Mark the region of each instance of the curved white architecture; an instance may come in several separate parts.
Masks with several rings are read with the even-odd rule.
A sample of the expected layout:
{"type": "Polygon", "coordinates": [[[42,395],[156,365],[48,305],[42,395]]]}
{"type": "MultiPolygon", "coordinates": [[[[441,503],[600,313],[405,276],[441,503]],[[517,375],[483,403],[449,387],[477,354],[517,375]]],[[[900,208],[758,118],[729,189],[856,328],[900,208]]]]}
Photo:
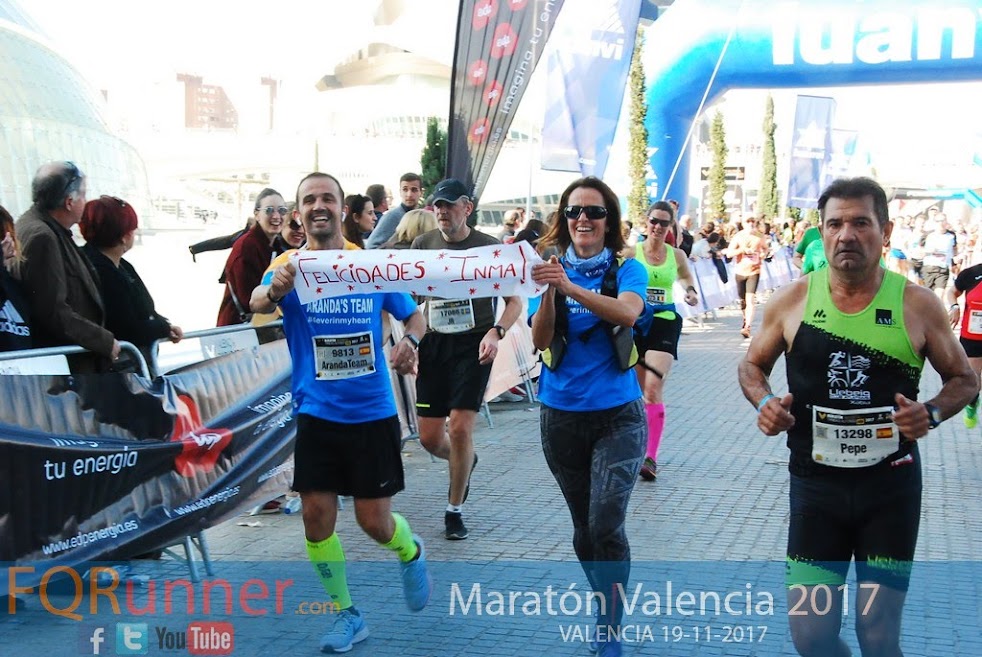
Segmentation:
{"type": "Polygon", "coordinates": [[[104,100],[47,41],[36,26],[12,0],[0,0],[0,113],[0,202],[16,217],[31,205],[31,180],[38,165],[51,160],[70,160],[75,162],[88,177],[89,195],[109,194],[125,198],[141,211],[141,216],[150,216],[145,167],[140,157],[132,147],[112,133],[106,120],[104,100]]]}

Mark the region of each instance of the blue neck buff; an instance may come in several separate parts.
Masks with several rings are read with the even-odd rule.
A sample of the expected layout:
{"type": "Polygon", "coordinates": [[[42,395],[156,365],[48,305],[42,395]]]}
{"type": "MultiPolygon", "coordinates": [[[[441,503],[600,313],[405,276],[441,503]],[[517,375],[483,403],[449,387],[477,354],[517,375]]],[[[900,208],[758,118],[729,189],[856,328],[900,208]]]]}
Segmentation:
{"type": "Polygon", "coordinates": [[[566,251],[565,258],[566,262],[576,271],[580,274],[586,277],[591,278],[599,276],[606,272],[612,261],[612,251],[608,248],[604,248],[601,252],[594,256],[586,259],[580,258],[575,252],[571,244],[566,251]]]}

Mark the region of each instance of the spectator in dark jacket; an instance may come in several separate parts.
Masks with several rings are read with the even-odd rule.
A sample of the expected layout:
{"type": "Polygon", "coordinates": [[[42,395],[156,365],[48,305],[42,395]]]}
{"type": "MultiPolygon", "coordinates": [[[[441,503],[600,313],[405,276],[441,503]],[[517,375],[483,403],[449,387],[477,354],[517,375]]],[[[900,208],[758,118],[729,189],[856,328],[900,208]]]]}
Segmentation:
{"type": "MultiPolygon", "coordinates": [[[[79,228],[86,241],[83,250],[98,273],[100,288],[106,311],[106,327],[120,340],[129,341],[139,348],[148,364],[152,364],[152,348],[155,341],[166,338],[176,343],[184,337],[182,329],[157,313],[151,295],[133,266],[122,256],[132,248],[138,223],[138,217],[132,205],[116,197],[102,196],[86,203],[79,228]]],[[[133,363],[117,365],[118,370],[127,370],[133,363]]]]}
{"type": "Polygon", "coordinates": [[[272,243],[289,218],[289,210],[281,194],[270,188],[265,188],[257,197],[255,208],[256,225],[235,242],[226,264],[224,273],[226,287],[219,311],[217,326],[226,326],[246,323],[250,320],[249,301],[253,290],[259,283],[272,258],[273,250],[272,243]]]}
{"type": "Polygon", "coordinates": [[[80,221],[86,200],[86,178],[76,164],[66,161],[45,163],[37,171],[32,182],[33,206],[18,219],[16,226],[22,257],[15,270],[21,281],[30,307],[32,342],[35,347],[80,345],[91,353],[71,355],[68,359],[72,374],[107,372],[119,354],[120,345],[111,332],[104,327],[104,307],[93,267],[73,241],[71,227],[80,221]]]}
{"type": "Polygon", "coordinates": [[[526,222],[525,226],[515,237],[514,242],[526,241],[535,248],[539,239],[547,230],[545,223],[537,219],[531,219],[526,222]]]}
{"type": "Polygon", "coordinates": [[[32,348],[28,305],[19,282],[10,271],[19,257],[13,217],[4,207],[0,205],[0,246],[2,244],[3,264],[0,268],[0,351],[12,351],[32,348]]]}

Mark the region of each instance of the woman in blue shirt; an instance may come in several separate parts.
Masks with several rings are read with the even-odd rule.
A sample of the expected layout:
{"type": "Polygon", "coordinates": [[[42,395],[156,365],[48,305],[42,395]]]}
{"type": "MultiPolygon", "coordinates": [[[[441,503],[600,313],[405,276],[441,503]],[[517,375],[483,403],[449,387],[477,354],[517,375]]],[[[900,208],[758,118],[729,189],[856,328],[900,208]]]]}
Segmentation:
{"type": "Polygon", "coordinates": [[[630,331],[643,310],[648,273],[633,259],[618,263],[615,256],[623,247],[618,198],[606,184],[593,176],[574,181],[560,196],[560,217],[538,243],[540,253],[555,248],[564,255],[532,268],[534,282],[550,286],[541,297],[529,300],[533,341],[538,350],[551,349],[539,381],[541,439],[545,458],[568,504],[574,526],[573,547],[594,591],[603,596],[607,613],[598,615],[596,639],[602,657],[620,656],[621,601],[616,590],[619,583],[626,591],[630,568],[630,550],[625,531],[626,508],[644,457],[647,430],[640,386],[630,367],[622,367],[612,336],[619,331],[630,331]],[[616,292],[601,293],[606,274],[616,266],[616,292]],[[564,350],[556,341],[565,336],[564,350]]]}

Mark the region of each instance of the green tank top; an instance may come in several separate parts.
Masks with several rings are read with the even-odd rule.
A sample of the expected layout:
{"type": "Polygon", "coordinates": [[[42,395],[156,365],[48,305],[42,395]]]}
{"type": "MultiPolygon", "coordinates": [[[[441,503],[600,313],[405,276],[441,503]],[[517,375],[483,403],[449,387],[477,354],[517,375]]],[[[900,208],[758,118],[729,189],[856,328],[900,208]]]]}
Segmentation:
{"type": "MultiPolygon", "coordinates": [[[[894,394],[899,393],[916,400],[924,358],[914,350],[905,327],[903,307],[906,278],[886,270],[880,288],[866,308],[854,314],[843,313],[833,303],[829,290],[829,268],[822,268],[808,275],[808,290],[803,318],[786,358],[789,390],[794,396],[791,411],[797,422],[788,433],[788,445],[792,453],[791,470],[799,473],[816,468],[813,458],[812,415],[813,406],[855,413],[867,408],[894,407],[894,394]]],[[[911,443],[901,442],[896,458],[909,452],[911,443]]]]}
{"type": "MultiPolygon", "coordinates": [[[[636,260],[644,266],[648,274],[646,302],[651,306],[674,306],[674,297],[673,290],[678,271],[675,249],[669,245],[665,243],[666,255],[665,261],[660,265],[650,265],[646,259],[643,249],[643,242],[639,242],[636,246],[636,260]]],[[[675,310],[667,310],[655,311],[654,317],[675,320],[675,310]]]]}

